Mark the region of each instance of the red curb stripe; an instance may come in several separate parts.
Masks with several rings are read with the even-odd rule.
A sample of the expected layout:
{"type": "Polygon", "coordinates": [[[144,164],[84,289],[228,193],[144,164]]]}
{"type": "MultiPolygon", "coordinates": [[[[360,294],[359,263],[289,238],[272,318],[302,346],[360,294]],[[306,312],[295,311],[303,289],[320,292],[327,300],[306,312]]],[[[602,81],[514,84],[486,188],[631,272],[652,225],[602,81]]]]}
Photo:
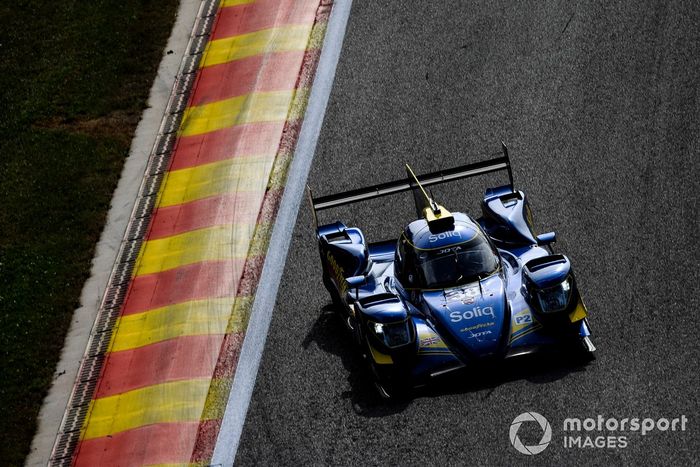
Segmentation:
{"type": "Polygon", "coordinates": [[[110,396],[136,389],[172,381],[205,377],[209,377],[213,375],[217,359],[216,355],[222,344],[224,334],[183,336],[135,349],[127,350],[108,354],[100,382],[93,399],[110,396]]]}
{"type": "Polygon", "coordinates": [[[149,233],[147,239],[152,240],[162,238],[212,226],[228,224],[235,222],[241,224],[255,224],[261,200],[265,192],[238,192],[236,193],[228,193],[198,200],[183,204],[164,207],[156,209],[153,215],[149,233]]]}
{"type": "MultiPolygon", "coordinates": [[[[133,349],[107,354],[94,399],[162,383],[204,377],[231,379],[236,369],[245,333],[238,331],[227,335],[183,336],[133,349]]],[[[198,422],[162,423],[140,427],[112,435],[83,441],[79,445],[76,465],[133,465],[169,463],[204,462],[211,458],[220,426],[220,420],[202,420],[198,422]]],[[[257,287],[265,256],[251,256],[246,259],[202,262],[158,273],[132,278],[121,315],[137,313],[192,300],[237,296],[253,296],[257,287]]],[[[200,70],[188,106],[204,104],[257,91],[291,90],[301,86],[310,86],[319,51],[265,54],[238,60],[236,64],[222,64],[200,70]],[[301,67],[301,72],[292,78],[286,75],[289,68],[301,67]]],[[[172,155],[169,170],[177,170],[217,161],[246,156],[290,157],[294,149],[300,122],[276,122],[244,125],[196,136],[179,137],[172,155]]],[[[162,238],[214,225],[223,225],[231,222],[274,223],[283,189],[264,192],[228,194],[154,210],[147,236],[148,239],[162,238]],[[260,211],[255,213],[250,204],[258,206],[260,211]]],[[[287,25],[306,24],[326,18],[331,8],[318,0],[259,0],[254,3],[219,9],[211,40],[287,25]]]]}
{"type": "MultiPolygon", "coordinates": [[[[244,332],[227,334],[223,341],[214,372],[214,378],[234,377],[245,336],[244,332]]],[[[204,420],[200,425],[196,441],[190,462],[194,463],[211,459],[220,427],[220,421],[213,423],[204,420]]],[[[244,270],[236,296],[254,296],[264,264],[265,256],[251,256],[245,261],[244,270]]],[[[283,194],[283,190],[271,190],[266,193],[259,215],[258,222],[265,222],[275,217],[283,194]]],[[[285,131],[285,138],[295,139],[301,122],[288,122],[285,131]]],[[[293,146],[288,140],[285,145],[293,146]]]]}
{"type": "Polygon", "coordinates": [[[304,51],[283,52],[257,55],[230,62],[203,68],[200,72],[197,85],[190,102],[189,106],[195,106],[222,100],[255,92],[264,92],[294,89],[297,79],[297,74],[280,72],[280,70],[298,69],[303,59],[304,51]]]}
{"type": "Polygon", "coordinates": [[[223,261],[209,261],[187,265],[177,268],[153,274],[143,275],[132,278],[130,289],[121,315],[128,315],[187,301],[192,300],[233,296],[236,292],[245,261],[244,259],[230,259],[223,261]]]}
{"type": "Polygon", "coordinates": [[[262,156],[266,155],[275,156],[284,127],[284,122],[265,122],[239,125],[199,135],[180,137],[172,157],[169,170],[176,170],[242,156],[262,156]]]}
{"type": "Polygon", "coordinates": [[[251,257],[246,260],[244,273],[240,280],[238,291],[236,296],[253,296],[255,292],[260,274],[261,274],[265,259],[264,255],[258,256],[251,257]]]}
{"type": "Polygon", "coordinates": [[[221,424],[221,420],[205,420],[200,424],[197,438],[194,447],[190,461],[190,463],[202,463],[208,465],[213,453],[221,424]]]}
{"type": "Polygon", "coordinates": [[[212,377],[214,379],[232,378],[235,373],[245,335],[244,331],[227,334],[221,342],[220,351],[218,355],[218,362],[212,377]]]}
{"type": "Polygon", "coordinates": [[[145,426],[108,436],[81,441],[78,446],[78,455],[75,460],[74,467],[90,467],[100,465],[138,465],[172,463],[187,463],[192,455],[192,447],[195,442],[200,422],[184,422],[180,423],[163,423],[145,426]]]}
{"type": "Polygon", "coordinates": [[[259,0],[253,3],[244,4],[220,9],[216,24],[211,36],[211,40],[221,39],[279,26],[297,24],[304,25],[313,23],[318,5],[318,0],[259,0]]]}
{"type": "Polygon", "coordinates": [[[321,49],[307,49],[304,54],[303,62],[296,86],[297,89],[306,88],[311,88],[315,74],[315,69],[308,65],[312,63],[317,63],[320,58],[321,53],[321,49]]]}

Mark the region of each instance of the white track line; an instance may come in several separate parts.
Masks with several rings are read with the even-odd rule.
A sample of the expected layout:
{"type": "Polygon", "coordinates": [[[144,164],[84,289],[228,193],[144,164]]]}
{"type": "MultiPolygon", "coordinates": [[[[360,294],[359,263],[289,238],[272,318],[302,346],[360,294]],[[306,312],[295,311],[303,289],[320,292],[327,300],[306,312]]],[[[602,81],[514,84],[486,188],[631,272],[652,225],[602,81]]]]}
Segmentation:
{"type": "Polygon", "coordinates": [[[351,7],[352,0],[336,0],[333,5],[327,28],[322,50],[294,156],[287,178],[287,182],[271,237],[245,337],[211,463],[217,466],[232,466],[234,462],[268,331],[276,298],[300,204],[315,151],[336,71],[351,7]]]}

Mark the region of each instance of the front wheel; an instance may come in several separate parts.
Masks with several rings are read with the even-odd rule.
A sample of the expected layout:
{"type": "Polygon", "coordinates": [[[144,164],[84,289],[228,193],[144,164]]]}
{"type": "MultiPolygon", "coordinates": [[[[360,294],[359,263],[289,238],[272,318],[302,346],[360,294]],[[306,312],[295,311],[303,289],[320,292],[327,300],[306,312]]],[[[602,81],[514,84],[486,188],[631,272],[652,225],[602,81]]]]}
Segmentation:
{"type": "Polygon", "coordinates": [[[407,371],[397,367],[393,364],[389,365],[381,365],[374,362],[369,355],[371,369],[374,377],[374,385],[380,397],[386,400],[399,400],[408,397],[412,388],[412,383],[407,371]]]}
{"type": "Polygon", "coordinates": [[[587,361],[591,361],[595,359],[595,354],[596,348],[593,344],[589,336],[580,338],[579,348],[580,346],[579,355],[587,361]]]}
{"type": "Polygon", "coordinates": [[[584,365],[594,360],[595,360],[595,351],[596,349],[589,337],[577,337],[576,340],[569,345],[569,354],[574,363],[584,365]]]}

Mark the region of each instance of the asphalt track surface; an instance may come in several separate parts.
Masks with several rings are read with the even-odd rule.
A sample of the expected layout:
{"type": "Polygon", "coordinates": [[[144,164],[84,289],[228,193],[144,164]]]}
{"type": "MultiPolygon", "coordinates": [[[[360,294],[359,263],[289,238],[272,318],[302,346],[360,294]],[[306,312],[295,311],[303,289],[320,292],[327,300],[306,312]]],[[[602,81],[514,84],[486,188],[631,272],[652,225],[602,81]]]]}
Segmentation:
{"type": "MultiPolygon", "coordinates": [[[[700,106],[700,6],[695,2],[375,2],[355,1],[309,183],[318,195],[390,180],[403,175],[402,163],[410,162],[420,173],[461,164],[498,150],[501,138],[509,143],[517,186],[529,195],[539,231],[557,231],[557,249],[571,257],[589,309],[598,359],[583,368],[560,360],[532,361],[489,373],[469,372],[404,402],[387,404],[376,397],[368,374],[331,308],[321,278],[310,212],[303,206],[299,216],[238,454],[237,464],[430,465],[453,464],[698,464],[698,454],[698,291],[698,169],[700,106]],[[628,433],[627,449],[563,448],[562,421],[568,417],[595,417],[599,414],[609,417],[690,417],[686,432],[628,433]],[[508,431],[513,418],[524,411],[539,411],[553,424],[553,443],[542,453],[528,458],[510,446],[508,431]]],[[[323,213],[324,221],[339,219],[362,227],[369,240],[395,238],[412,214],[410,195],[406,194],[323,213]]],[[[483,189],[491,180],[460,182],[434,189],[436,197],[450,208],[474,212],[483,189]]],[[[525,444],[534,444],[542,434],[524,427],[520,434],[525,444]]]]}

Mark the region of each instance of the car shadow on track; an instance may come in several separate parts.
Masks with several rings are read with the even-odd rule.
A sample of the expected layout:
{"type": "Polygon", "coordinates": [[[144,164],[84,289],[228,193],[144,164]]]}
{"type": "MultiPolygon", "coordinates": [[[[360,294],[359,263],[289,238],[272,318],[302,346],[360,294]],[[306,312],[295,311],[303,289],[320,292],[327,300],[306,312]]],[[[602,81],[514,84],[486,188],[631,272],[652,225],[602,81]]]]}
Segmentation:
{"type": "Polygon", "coordinates": [[[488,367],[483,366],[455,372],[432,381],[429,385],[414,389],[409,396],[398,399],[387,400],[380,397],[374,385],[371,372],[352,340],[351,336],[332,305],[326,305],[301,344],[306,350],[313,341],[325,352],[338,356],[347,372],[350,390],[343,393],[342,397],[349,399],[355,412],[359,415],[369,417],[381,417],[401,412],[415,399],[421,397],[438,397],[450,394],[460,394],[487,390],[484,399],[488,399],[497,387],[514,381],[525,380],[535,384],[547,384],[564,378],[572,373],[586,371],[587,362],[573,359],[568,355],[554,353],[531,355],[488,367]]]}
{"type": "Polygon", "coordinates": [[[327,305],[323,309],[302,343],[303,349],[307,348],[314,342],[325,352],[338,356],[348,374],[349,390],[342,393],[342,397],[350,400],[354,411],[359,415],[371,417],[381,417],[403,411],[410,403],[409,399],[388,401],[380,397],[374,385],[371,372],[355,345],[348,330],[342,322],[340,316],[331,305],[327,305]]]}

